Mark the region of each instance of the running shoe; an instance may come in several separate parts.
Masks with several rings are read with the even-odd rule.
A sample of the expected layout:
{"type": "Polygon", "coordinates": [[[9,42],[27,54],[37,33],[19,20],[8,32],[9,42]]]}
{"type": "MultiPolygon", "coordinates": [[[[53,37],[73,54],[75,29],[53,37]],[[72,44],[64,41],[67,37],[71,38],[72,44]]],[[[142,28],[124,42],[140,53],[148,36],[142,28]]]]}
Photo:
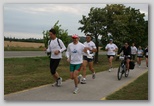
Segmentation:
{"type": "Polygon", "coordinates": [[[75,88],[73,92],[75,94],[77,94],[79,89],[80,88],[76,87],[75,88]]]}
{"type": "Polygon", "coordinates": [[[59,88],[62,84],[62,78],[60,77],[57,82],[58,82],[57,85],[59,88]]]}
{"type": "Polygon", "coordinates": [[[58,86],[58,82],[56,80],[56,82],[52,84],[52,87],[58,86]]]}
{"type": "Polygon", "coordinates": [[[82,79],[81,84],[86,84],[86,79],[82,79]]]}
{"type": "Polygon", "coordinates": [[[82,82],[81,81],[82,76],[81,73],[78,77],[78,83],[82,82]]]}

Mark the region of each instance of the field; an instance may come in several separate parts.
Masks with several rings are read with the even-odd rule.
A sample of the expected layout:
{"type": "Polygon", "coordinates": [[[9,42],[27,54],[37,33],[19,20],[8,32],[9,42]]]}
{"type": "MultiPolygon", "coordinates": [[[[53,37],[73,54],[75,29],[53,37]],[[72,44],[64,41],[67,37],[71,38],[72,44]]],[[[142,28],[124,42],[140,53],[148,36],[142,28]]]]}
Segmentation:
{"type": "Polygon", "coordinates": [[[4,50],[7,51],[12,51],[10,50],[15,51],[26,51],[27,49],[27,51],[31,50],[29,51],[34,50],[43,50],[41,49],[45,46],[44,45],[43,43],[38,43],[24,42],[19,42],[11,41],[13,42],[8,41],[4,41],[4,50]]]}

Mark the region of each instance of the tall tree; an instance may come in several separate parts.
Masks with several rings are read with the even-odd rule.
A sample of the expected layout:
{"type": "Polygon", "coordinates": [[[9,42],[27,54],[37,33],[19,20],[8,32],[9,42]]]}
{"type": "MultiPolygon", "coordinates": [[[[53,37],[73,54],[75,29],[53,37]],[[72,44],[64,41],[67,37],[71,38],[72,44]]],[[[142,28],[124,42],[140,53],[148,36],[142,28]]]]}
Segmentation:
{"type": "Polygon", "coordinates": [[[82,17],[82,20],[79,20],[79,23],[83,25],[82,27],[79,27],[79,31],[80,29],[82,33],[83,31],[85,34],[90,33],[95,39],[95,43],[97,48],[97,52],[96,53],[94,62],[96,62],[94,63],[98,62],[98,50],[99,44],[98,37],[103,30],[104,33],[105,27],[106,29],[105,24],[106,20],[105,15],[102,15],[106,12],[99,8],[93,8],[93,6],[90,10],[90,13],[89,13],[87,18],[84,14],[82,17]]]}
{"type": "MultiPolygon", "coordinates": [[[[104,8],[96,8],[92,7],[87,17],[83,15],[82,18],[83,19],[78,22],[84,26],[78,28],[80,30],[85,33],[91,33],[96,40],[97,51],[98,49],[98,36],[100,35],[102,36],[101,40],[104,47],[108,43],[108,39],[113,38],[115,43],[117,44],[119,48],[123,45],[124,42],[132,43],[134,42],[137,44],[135,45],[140,45],[142,46],[146,44],[147,44],[148,40],[148,35],[147,37],[148,31],[148,27],[147,23],[149,23],[144,20],[144,14],[140,12],[140,10],[134,8],[128,7],[126,7],[122,4],[109,4],[111,5],[106,5],[106,7],[104,8]]],[[[96,58],[95,62],[99,61],[98,60],[98,51],[96,54],[96,58]]]]}
{"type": "MultiPolygon", "coordinates": [[[[64,42],[65,46],[67,46],[70,40],[70,36],[69,38],[67,30],[62,29],[61,26],[62,25],[58,25],[59,21],[57,21],[54,25],[54,26],[50,28],[54,28],[56,30],[56,34],[57,38],[61,39],[61,40],[64,42]]],[[[49,39],[50,39],[49,34],[49,30],[44,31],[42,32],[43,34],[44,43],[46,48],[47,48],[49,39]]]]}

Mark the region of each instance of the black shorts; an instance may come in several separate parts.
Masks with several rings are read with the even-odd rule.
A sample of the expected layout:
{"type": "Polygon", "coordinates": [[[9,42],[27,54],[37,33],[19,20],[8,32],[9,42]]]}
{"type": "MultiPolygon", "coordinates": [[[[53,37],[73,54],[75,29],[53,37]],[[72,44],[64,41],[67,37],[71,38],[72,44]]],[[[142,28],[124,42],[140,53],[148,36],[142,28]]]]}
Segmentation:
{"type": "Polygon", "coordinates": [[[143,58],[143,56],[136,56],[139,58],[143,58]]]}
{"type": "Polygon", "coordinates": [[[88,56],[83,56],[83,60],[86,60],[88,62],[93,62],[93,59],[89,58],[86,57],[88,56]]]}
{"type": "Polygon", "coordinates": [[[127,59],[130,59],[131,61],[132,57],[130,56],[125,55],[126,60],[127,59]]]}
{"type": "Polygon", "coordinates": [[[56,72],[56,70],[58,66],[61,59],[50,59],[50,71],[53,76],[56,72]]]}
{"type": "Polygon", "coordinates": [[[148,56],[144,56],[147,58],[148,58],[148,56]]]}
{"type": "Polygon", "coordinates": [[[114,55],[107,55],[108,58],[116,56],[114,55]]]}

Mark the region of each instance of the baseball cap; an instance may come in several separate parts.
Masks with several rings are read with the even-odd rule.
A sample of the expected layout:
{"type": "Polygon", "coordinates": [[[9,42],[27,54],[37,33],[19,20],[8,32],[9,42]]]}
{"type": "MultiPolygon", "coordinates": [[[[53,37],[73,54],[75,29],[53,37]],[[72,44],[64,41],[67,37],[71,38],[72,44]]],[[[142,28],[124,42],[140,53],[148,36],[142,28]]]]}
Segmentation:
{"type": "Polygon", "coordinates": [[[110,39],[110,41],[113,41],[113,39],[110,39]]]}
{"type": "Polygon", "coordinates": [[[79,38],[77,34],[75,34],[73,35],[72,36],[73,39],[79,38]]]}

